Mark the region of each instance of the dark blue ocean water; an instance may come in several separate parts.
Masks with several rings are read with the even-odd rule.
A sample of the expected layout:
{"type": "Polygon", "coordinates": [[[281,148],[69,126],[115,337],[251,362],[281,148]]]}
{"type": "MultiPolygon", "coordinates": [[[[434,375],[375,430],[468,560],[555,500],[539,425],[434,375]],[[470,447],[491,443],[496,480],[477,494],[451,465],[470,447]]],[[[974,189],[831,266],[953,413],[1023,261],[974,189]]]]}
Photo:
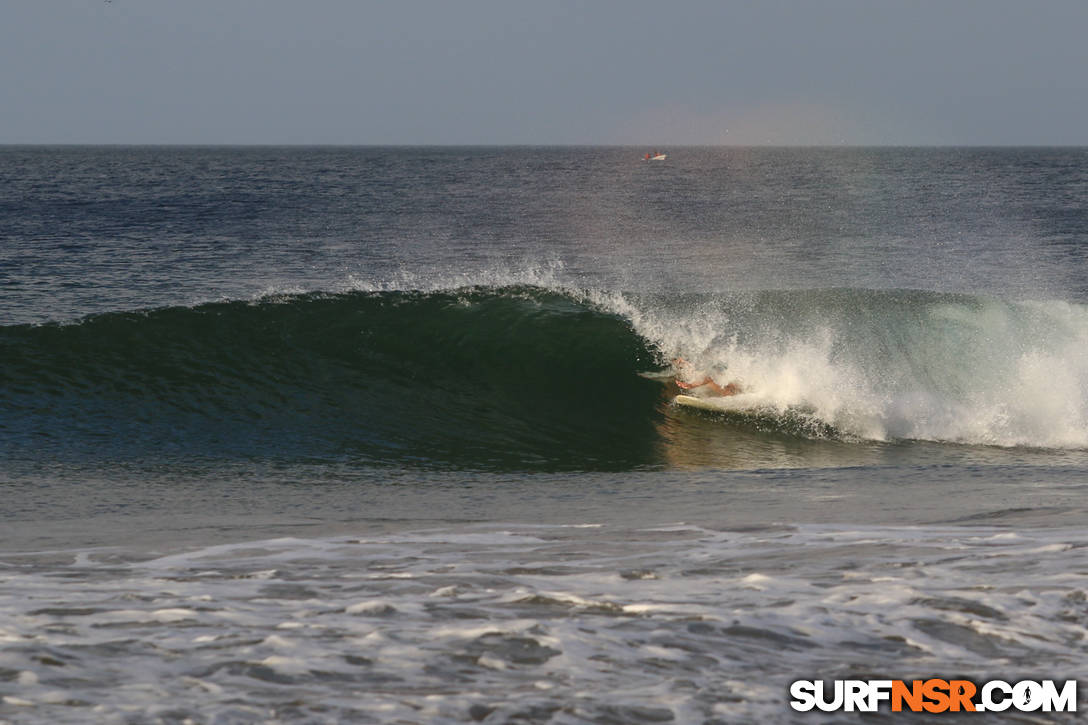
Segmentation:
{"type": "Polygon", "coordinates": [[[671,149],[665,162],[642,162],[639,148],[237,148],[0,147],[0,633],[0,720],[43,722],[465,721],[505,722],[788,721],[787,683],[812,676],[1078,676],[1085,664],[1084,494],[1088,480],[1088,151],[1081,149],[671,149]],[[709,415],[677,407],[675,386],[638,374],[668,369],[675,357],[744,391],[709,415]]]}

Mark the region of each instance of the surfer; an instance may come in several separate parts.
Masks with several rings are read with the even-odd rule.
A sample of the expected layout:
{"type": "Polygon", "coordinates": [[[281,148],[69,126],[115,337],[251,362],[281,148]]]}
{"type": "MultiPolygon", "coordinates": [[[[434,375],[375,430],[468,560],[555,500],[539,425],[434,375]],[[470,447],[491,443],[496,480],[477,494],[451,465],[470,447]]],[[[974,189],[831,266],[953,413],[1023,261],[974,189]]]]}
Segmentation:
{"type": "Polygon", "coordinates": [[[730,396],[739,394],[743,390],[737,382],[729,382],[723,386],[706,374],[699,382],[689,382],[683,379],[691,372],[692,364],[678,356],[674,361],[677,371],[675,383],[682,390],[689,390],[705,386],[717,396],[730,396]]]}

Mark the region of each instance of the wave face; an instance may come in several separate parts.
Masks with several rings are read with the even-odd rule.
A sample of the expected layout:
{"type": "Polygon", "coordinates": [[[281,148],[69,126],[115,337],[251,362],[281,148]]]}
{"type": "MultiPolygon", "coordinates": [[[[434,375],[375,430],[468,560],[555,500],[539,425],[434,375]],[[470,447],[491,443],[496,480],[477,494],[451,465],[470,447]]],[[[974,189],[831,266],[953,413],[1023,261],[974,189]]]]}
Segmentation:
{"type": "Polygon", "coordinates": [[[1060,448],[1088,448],[1088,308],[1063,302],[1013,302],[925,292],[842,290],[655,296],[510,286],[430,292],[391,291],[301,295],[92,316],[76,323],[1,327],[0,448],[15,458],[157,460],[227,457],[303,460],[345,459],[458,468],[609,470],[668,464],[665,418],[684,417],[668,405],[668,388],[636,375],[681,354],[707,373],[742,382],[752,414],[723,422],[781,434],[860,440],[922,440],[985,445],[1060,448]]]}
{"type": "Polygon", "coordinates": [[[5,379],[0,388],[0,405],[9,412],[1,434],[11,452],[38,455],[49,449],[61,457],[161,458],[201,456],[324,458],[331,456],[477,467],[625,468],[651,462],[654,434],[652,418],[660,387],[632,374],[652,363],[649,349],[624,320],[567,296],[536,288],[514,287],[428,293],[394,292],[311,295],[93,316],[77,324],[5,327],[0,332],[5,379]]]}

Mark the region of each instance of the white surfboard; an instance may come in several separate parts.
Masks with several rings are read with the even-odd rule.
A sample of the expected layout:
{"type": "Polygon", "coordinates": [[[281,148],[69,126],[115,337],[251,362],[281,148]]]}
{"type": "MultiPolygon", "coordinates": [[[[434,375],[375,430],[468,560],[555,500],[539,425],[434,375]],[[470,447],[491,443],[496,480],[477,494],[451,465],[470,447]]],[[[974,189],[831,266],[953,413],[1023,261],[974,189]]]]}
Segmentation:
{"type": "Polygon", "coordinates": [[[728,396],[710,395],[704,396],[685,394],[677,395],[674,399],[675,404],[686,408],[721,413],[748,413],[765,408],[758,396],[750,393],[742,393],[735,395],[728,396]]]}
{"type": "Polygon", "coordinates": [[[709,411],[722,412],[729,409],[721,404],[722,398],[705,398],[682,394],[675,397],[674,402],[678,405],[689,408],[709,411]]]}
{"type": "Polygon", "coordinates": [[[838,439],[842,434],[831,424],[816,417],[813,410],[804,406],[791,407],[783,410],[767,405],[757,394],[742,394],[730,396],[701,397],[681,394],[674,398],[674,403],[681,409],[710,413],[718,420],[766,432],[773,432],[809,438],[838,439]]]}

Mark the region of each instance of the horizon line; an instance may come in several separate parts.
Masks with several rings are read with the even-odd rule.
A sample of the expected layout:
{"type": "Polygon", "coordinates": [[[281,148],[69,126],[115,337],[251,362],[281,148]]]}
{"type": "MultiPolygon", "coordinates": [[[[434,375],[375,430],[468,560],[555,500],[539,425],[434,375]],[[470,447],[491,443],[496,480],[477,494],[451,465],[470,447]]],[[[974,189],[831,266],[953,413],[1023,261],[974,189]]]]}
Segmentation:
{"type": "Polygon", "coordinates": [[[727,144],[679,143],[675,144],[603,143],[352,143],[242,142],[6,142],[0,141],[0,148],[23,147],[96,147],[147,148],[152,147],[175,148],[416,148],[620,148],[680,148],[703,149],[713,148],[730,149],[774,149],[795,148],[799,149],[930,148],[1088,148],[1088,143],[935,143],[913,144],[906,143],[854,144],[727,144]]]}

